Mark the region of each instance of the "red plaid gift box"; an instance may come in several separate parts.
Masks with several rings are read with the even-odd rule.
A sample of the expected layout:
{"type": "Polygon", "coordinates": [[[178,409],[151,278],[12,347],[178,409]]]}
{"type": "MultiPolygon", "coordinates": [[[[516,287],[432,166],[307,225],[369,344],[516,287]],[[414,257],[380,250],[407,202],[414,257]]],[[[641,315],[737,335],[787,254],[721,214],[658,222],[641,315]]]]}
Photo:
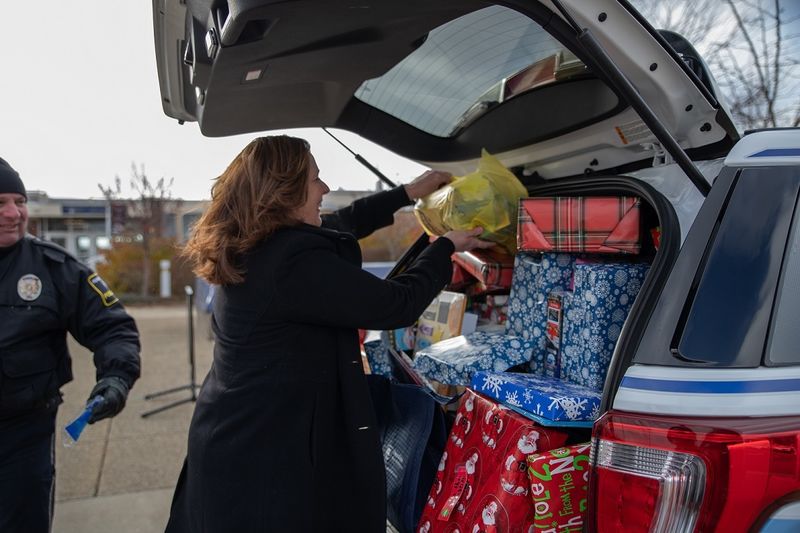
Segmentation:
{"type": "Polygon", "coordinates": [[[532,251],[547,251],[638,254],[640,250],[640,199],[633,197],[543,197],[521,199],[518,219],[517,246],[519,250],[532,251]]]}
{"type": "Polygon", "coordinates": [[[451,532],[457,530],[462,532],[527,533],[533,525],[535,513],[527,467],[527,456],[564,445],[567,434],[556,428],[546,428],[468,389],[461,398],[453,426],[425,507],[417,527],[417,533],[451,532]]]}
{"type": "Polygon", "coordinates": [[[510,289],[514,262],[514,257],[503,249],[495,247],[482,250],[478,249],[465,252],[456,252],[452,257],[454,262],[486,286],[492,288],[503,288],[510,289]]]}
{"type": "Polygon", "coordinates": [[[534,524],[537,532],[581,533],[585,521],[588,491],[589,457],[590,442],[554,449],[544,453],[527,456],[528,470],[531,486],[531,494],[535,511],[534,524]]]}

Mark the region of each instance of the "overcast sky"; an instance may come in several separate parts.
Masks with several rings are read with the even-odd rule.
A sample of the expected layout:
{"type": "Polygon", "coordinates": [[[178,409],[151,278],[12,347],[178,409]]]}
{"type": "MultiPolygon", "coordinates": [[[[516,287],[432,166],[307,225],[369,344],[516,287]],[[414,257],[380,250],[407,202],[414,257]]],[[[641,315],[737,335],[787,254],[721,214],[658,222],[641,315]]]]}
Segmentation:
{"type": "MultiPolygon", "coordinates": [[[[132,163],[143,164],[148,178],[174,178],[173,196],[188,199],[208,198],[212,181],[256,134],[223,138],[204,138],[195,122],[182,125],[162,113],[154,53],[151,2],[140,0],[87,0],[77,3],[52,0],[44,2],[4,2],[4,28],[0,35],[0,155],[19,171],[28,190],[43,190],[52,197],[101,197],[97,184],[111,185],[118,174],[126,192],[132,163]]],[[[308,138],[324,179],[332,189],[374,189],[377,179],[320,129],[293,130],[293,134],[308,138]]],[[[394,181],[406,181],[426,169],[344,131],[340,137],[354,143],[352,147],[394,181]]]]}

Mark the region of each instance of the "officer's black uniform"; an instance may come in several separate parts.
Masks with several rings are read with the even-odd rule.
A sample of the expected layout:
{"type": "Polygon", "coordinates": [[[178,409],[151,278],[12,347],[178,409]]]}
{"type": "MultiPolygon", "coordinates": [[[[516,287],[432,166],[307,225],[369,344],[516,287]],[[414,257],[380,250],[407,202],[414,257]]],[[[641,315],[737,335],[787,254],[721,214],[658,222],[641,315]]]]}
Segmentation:
{"type": "Polygon", "coordinates": [[[56,410],[61,401],[60,387],[72,379],[71,362],[67,347],[66,332],[93,352],[98,380],[121,381],[129,388],[140,375],[139,340],[135,323],[101,279],[87,267],[56,245],[28,236],[8,247],[0,248],[0,532],[36,533],[49,531],[52,514],[54,482],[54,435],[56,410]]]}

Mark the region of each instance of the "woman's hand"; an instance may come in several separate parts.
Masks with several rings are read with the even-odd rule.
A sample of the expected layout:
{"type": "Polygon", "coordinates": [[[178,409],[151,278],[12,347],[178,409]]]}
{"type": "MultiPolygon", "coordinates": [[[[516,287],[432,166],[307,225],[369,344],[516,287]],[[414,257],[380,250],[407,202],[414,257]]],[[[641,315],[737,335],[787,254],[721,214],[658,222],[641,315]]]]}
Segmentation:
{"type": "Polygon", "coordinates": [[[485,249],[493,246],[497,243],[479,239],[478,237],[483,231],[482,227],[477,227],[470,230],[454,230],[446,233],[442,236],[452,241],[455,247],[455,252],[468,251],[475,249],[485,249]]]}
{"type": "Polygon", "coordinates": [[[430,170],[419,176],[409,183],[404,185],[408,197],[413,201],[428,195],[436,190],[452,181],[452,174],[444,171],[430,170]]]}

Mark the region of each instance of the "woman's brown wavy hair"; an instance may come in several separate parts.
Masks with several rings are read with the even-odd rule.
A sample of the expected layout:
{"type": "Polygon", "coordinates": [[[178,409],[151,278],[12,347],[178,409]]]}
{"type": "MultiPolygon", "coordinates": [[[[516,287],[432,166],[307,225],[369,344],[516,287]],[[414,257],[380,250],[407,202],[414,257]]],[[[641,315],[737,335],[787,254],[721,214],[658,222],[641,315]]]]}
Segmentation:
{"type": "Polygon", "coordinates": [[[191,263],[195,274],[212,284],[225,285],[243,282],[245,273],[242,259],[244,254],[279,228],[298,223],[292,213],[304,204],[307,198],[307,181],[310,159],[309,144],[303,139],[287,136],[269,136],[254,139],[234,159],[222,175],[217,178],[211,190],[211,203],[194,227],[193,232],[183,250],[183,254],[191,263]]]}

